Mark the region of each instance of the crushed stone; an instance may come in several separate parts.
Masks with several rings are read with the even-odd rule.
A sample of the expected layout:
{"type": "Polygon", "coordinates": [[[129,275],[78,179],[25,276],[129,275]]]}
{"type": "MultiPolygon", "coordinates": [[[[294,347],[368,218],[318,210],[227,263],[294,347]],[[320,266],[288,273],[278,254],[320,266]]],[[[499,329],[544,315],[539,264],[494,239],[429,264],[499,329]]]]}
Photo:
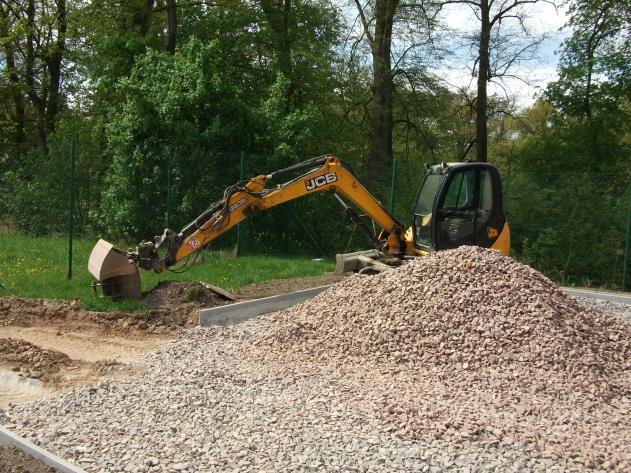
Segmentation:
{"type": "Polygon", "coordinates": [[[549,454],[553,459],[568,458],[587,467],[631,468],[631,459],[626,452],[631,441],[631,424],[627,418],[631,404],[631,325],[628,320],[583,308],[576,300],[563,294],[553,282],[533,269],[496,252],[475,247],[461,247],[455,250],[440,252],[374,276],[352,275],[314,298],[268,318],[272,327],[253,342],[252,355],[287,372],[320,372],[343,366],[344,376],[380,400],[367,408],[381,419],[384,430],[405,438],[430,438],[457,442],[468,441],[477,445],[516,444],[549,454]]]}
{"type": "Polygon", "coordinates": [[[467,247],[430,256],[374,277],[351,276],[304,304],[234,326],[185,330],[174,340],[141,358],[145,376],[132,380],[105,381],[51,398],[0,411],[0,423],[89,471],[368,471],[372,472],[509,471],[584,471],[588,469],[630,471],[628,447],[631,443],[629,355],[630,327],[628,319],[587,310],[575,300],[564,296],[553,283],[533,270],[493,252],[467,247]]]}

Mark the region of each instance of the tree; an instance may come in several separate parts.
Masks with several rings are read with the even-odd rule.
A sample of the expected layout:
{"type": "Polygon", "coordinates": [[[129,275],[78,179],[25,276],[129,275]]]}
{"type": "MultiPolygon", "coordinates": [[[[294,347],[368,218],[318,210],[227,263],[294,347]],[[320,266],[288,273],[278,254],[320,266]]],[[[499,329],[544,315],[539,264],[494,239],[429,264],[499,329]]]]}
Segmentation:
{"type": "MultiPolygon", "coordinates": [[[[14,0],[1,0],[0,5],[2,9],[2,29],[5,60],[9,68],[10,81],[16,85],[20,82],[35,112],[36,120],[36,133],[38,146],[42,152],[47,153],[47,134],[54,131],[57,117],[63,105],[62,88],[62,65],[66,51],[67,11],[66,0],[50,0],[39,2],[32,0],[21,2],[14,0]]],[[[23,122],[21,97],[14,94],[16,109],[16,119],[23,122]]],[[[20,124],[17,131],[22,129],[20,124]]]]}
{"type": "Polygon", "coordinates": [[[542,41],[542,37],[535,38],[525,24],[526,12],[522,7],[539,3],[553,3],[547,0],[447,0],[441,2],[441,6],[453,4],[465,4],[471,8],[479,22],[479,29],[474,41],[476,46],[477,54],[472,72],[477,76],[475,108],[476,112],[476,129],[475,138],[476,160],[485,163],[488,159],[488,85],[491,81],[501,84],[503,78],[515,76],[510,74],[510,70],[536,48],[542,41]],[[520,35],[526,38],[526,42],[513,42],[509,39],[520,35]]]}
{"type": "Polygon", "coordinates": [[[276,53],[276,65],[279,72],[281,72],[289,83],[289,87],[287,88],[286,107],[289,108],[289,103],[294,91],[294,86],[292,60],[292,49],[293,35],[290,29],[292,0],[260,0],[260,5],[271,30],[273,46],[276,53]]]}
{"type": "Polygon", "coordinates": [[[419,48],[426,47],[432,43],[431,31],[433,27],[433,16],[429,11],[429,4],[409,2],[402,2],[398,0],[370,0],[363,6],[359,0],[355,0],[358,16],[362,26],[360,40],[365,38],[370,48],[372,68],[371,100],[369,116],[369,147],[366,158],[367,168],[367,186],[374,191],[383,183],[387,174],[387,167],[393,156],[393,129],[394,125],[393,106],[394,82],[395,76],[403,70],[404,62],[407,55],[419,48]],[[416,37],[400,54],[393,68],[392,59],[393,37],[396,37],[395,26],[397,22],[414,26],[416,37]]]}
{"type": "Polygon", "coordinates": [[[12,137],[12,141],[15,147],[14,155],[19,157],[22,153],[25,142],[25,120],[26,116],[25,105],[25,100],[16,63],[17,49],[17,43],[15,35],[9,35],[12,24],[15,19],[11,17],[11,11],[8,6],[4,4],[0,4],[0,38],[2,42],[2,49],[6,66],[5,69],[6,78],[8,83],[8,98],[12,103],[13,107],[7,110],[14,132],[12,137]]]}
{"type": "Polygon", "coordinates": [[[619,142],[629,118],[627,103],[631,98],[631,82],[629,73],[631,69],[631,34],[629,28],[631,21],[631,0],[579,0],[572,3],[569,10],[570,18],[568,25],[573,29],[572,34],[562,45],[559,67],[559,79],[548,86],[546,96],[564,116],[577,118],[587,139],[585,144],[589,150],[592,170],[597,170],[609,160],[605,156],[612,156],[612,144],[619,142]]]}

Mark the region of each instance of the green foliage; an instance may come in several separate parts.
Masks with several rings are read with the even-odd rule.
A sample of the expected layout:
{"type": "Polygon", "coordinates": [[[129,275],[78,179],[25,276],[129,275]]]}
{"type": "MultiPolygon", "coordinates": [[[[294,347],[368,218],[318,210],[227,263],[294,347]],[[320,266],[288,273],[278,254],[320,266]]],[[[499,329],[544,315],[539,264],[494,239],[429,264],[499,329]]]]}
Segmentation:
{"type": "Polygon", "coordinates": [[[631,64],[631,50],[629,26],[631,19],[631,2],[627,0],[578,0],[570,3],[568,24],[573,30],[572,34],[564,43],[561,51],[559,80],[549,85],[547,92],[548,98],[567,115],[574,116],[590,115],[598,111],[611,112],[620,108],[622,98],[631,98],[631,81],[627,70],[631,64]]]}
{"type": "Polygon", "coordinates": [[[199,287],[195,286],[194,287],[190,287],[186,292],[185,297],[187,301],[192,302],[190,301],[195,301],[199,296],[200,295],[200,291],[199,287]]]}
{"type": "MultiPolygon", "coordinates": [[[[0,229],[48,236],[53,246],[61,246],[51,235],[67,233],[69,149],[73,136],[77,142],[75,233],[120,238],[135,243],[159,233],[165,224],[179,230],[239,179],[240,153],[246,152],[245,178],[265,174],[317,155],[334,153],[351,165],[362,183],[366,181],[364,158],[368,149],[372,67],[362,43],[336,6],[325,0],[291,0],[287,10],[282,2],[178,2],[176,48],[173,55],[164,51],[166,17],[162,2],[98,0],[87,2],[67,2],[67,22],[59,111],[46,128],[47,146],[37,146],[37,103],[29,98],[25,59],[28,32],[23,3],[13,2],[15,14],[0,16],[0,65],[14,55],[16,69],[0,68],[0,229]],[[25,102],[24,141],[17,143],[19,98],[25,102]],[[166,189],[169,148],[173,150],[170,191],[166,189]],[[165,223],[167,195],[171,196],[170,221],[165,223]],[[18,72],[17,84],[10,72],[18,72]]],[[[629,0],[572,0],[569,4],[571,34],[560,51],[559,79],[550,84],[541,100],[528,109],[519,111],[510,98],[492,97],[489,104],[489,156],[503,171],[514,255],[566,283],[616,285],[620,279],[627,189],[631,180],[631,109],[629,0]]],[[[475,133],[475,96],[467,91],[451,91],[429,69],[423,46],[397,64],[393,80],[393,153],[399,164],[394,213],[403,223],[410,224],[410,207],[424,172],[423,164],[465,159],[475,133]]],[[[246,252],[273,254],[289,252],[317,256],[367,247],[365,237],[352,229],[335,199],[321,193],[255,216],[246,224],[246,252]]],[[[43,65],[55,38],[51,13],[60,3],[46,0],[37,4],[38,45],[35,49],[36,88],[39,93],[49,86],[43,65]]],[[[409,26],[395,35],[398,48],[429,40],[416,12],[399,19],[409,26]]],[[[388,206],[390,175],[374,194],[388,206]]],[[[235,231],[214,242],[213,247],[226,248],[235,244],[235,231]]],[[[52,278],[32,287],[43,293],[52,278]]],[[[73,294],[69,287],[55,280],[63,294],[73,294]]],[[[64,254],[55,265],[63,266],[64,254]]]]}
{"type": "Polygon", "coordinates": [[[277,159],[270,163],[274,169],[288,166],[293,162],[300,161],[303,150],[308,149],[314,140],[315,132],[319,123],[316,107],[307,105],[301,109],[287,111],[287,96],[292,86],[290,80],[281,73],[279,73],[274,83],[270,88],[269,96],[263,103],[259,111],[259,117],[262,123],[269,124],[257,138],[257,144],[264,149],[271,149],[277,159]]]}
{"type": "MultiPolygon", "coordinates": [[[[592,171],[603,171],[608,167],[621,164],[620,156],[630,154],[629,141],[624,142],[631,118],[629,107],[631,96],[631,83],[628,72],[631,65],[631,34],[628,27],[631,21],[631,2],[627,0],[578,0],[570,4],[569,15],[569,26],[573,29],[572,34],[563,44],[559,67],[559,79],[549,84],[545,96],[556,108],[556,121],[564,136],[564,142],[574,147],[583,168],[587,164],[592,171]]],[[[628,165],[621,168],[629,170],[628,165]]]]}
{"type": "Polygon", "coordinates": [[[167,153],[168,146],[173,146],[176,157],[173,196],[176,209],[174,213],[189,218],[222,193],[224,187],[236,179],[237,151],[248,147],[255,129],[249,112],[242,99],[242,92],[233,85],[226,82],[222,72],[226,68],[216,42],[204,44],[194,38],[171,55],[157,51],[150,51],[138,59],[130,77],[119,82],[118,87],[125,100],[123,106],[112,114],[107,129],[107,135],[114,158],[106,180],[102,206],[95,217],[104,222],[108,234],[137,238],[154,233],[161,225],[165,214],[167,153]],[[217,159],[217,151],[225,160],[226,152],[235,152],[233,164],[217,159]]]}
{"type": "Polygon", "coordinates": [[[623,249],[626,218],[626,202],[628,186],[618,186],[616,176],[608,174],[568,173],[538,173],[514,171],[504,178],[506,205],[512,232],[512,250],[520,259],[565,284],[592,285],[615,288],[620,284],[623,269],[621,254],[623,249]]]}

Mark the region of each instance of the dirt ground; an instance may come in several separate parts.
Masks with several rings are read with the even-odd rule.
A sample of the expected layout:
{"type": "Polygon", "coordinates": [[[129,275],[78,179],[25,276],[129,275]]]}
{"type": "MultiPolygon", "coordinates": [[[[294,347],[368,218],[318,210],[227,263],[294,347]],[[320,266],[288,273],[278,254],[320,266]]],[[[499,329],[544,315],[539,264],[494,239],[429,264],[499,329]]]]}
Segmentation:
{"type": "Polygon", "coordinates": [[[333,284],[344,277],[330,273],[325,275],[317,277],[305,277],[289,279],[280,279],[270,280],[260,283],[249,285],[239,290],[236,294],[240,299],[254,299],[292,292],[321,286],[333,284]]]}
{"type": "MultiPolygon", "coordinates": [[[[93,383],[103,378],[121,378],[140,375],[143,371],[133,362],[141,355],[172,339],[180,330],[198,325],[198,310],[202,307],[209,307],[231,303],[203,283],[163,281],[143,295],[144,310],[133,312],[97,312],[81,310],[79,300],[69,301],[30,299],[11,297],[0,298],[0,409],[11,403],[20,403],[49,396],[77,386],[93,383]]],[[[238,300],[258,298],[334,283],[341,278],[333,275],[282,280],[274,280],[245,287],[235,295],[238,300]]]]}
{"type": "Polygon", "coordinates": [[[18,449],[11,446],[0,446],[0,471],[4,472],[19,473],[54,473],[57,471],[51,467],[49,467],[18,449]]]}

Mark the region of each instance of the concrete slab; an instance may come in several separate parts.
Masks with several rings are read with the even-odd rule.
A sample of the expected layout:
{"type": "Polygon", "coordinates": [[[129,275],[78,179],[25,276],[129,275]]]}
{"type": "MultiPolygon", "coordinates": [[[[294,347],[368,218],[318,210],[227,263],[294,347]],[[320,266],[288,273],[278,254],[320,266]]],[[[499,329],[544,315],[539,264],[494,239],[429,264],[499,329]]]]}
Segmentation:
{"type": "Polygon", "coordinates": [[[1,426],[0,427],[0,445],[4,445],[13,446],[24,452],[28,455],[55,469],[61,473],[86,473],[84,470],[39,447],[31,442],[1,426]]]}
{"type": "Polygon", "coordinates": [[[199,316],[200,326],[205,327],[219,325],[232,325],[258,316],[264,314],[285,309],[313,297],[329,288],[331,286],[320,286],[322,287],[313,288],[286,294],[279,295],[206,309],[199,310],[199,316]]]}

